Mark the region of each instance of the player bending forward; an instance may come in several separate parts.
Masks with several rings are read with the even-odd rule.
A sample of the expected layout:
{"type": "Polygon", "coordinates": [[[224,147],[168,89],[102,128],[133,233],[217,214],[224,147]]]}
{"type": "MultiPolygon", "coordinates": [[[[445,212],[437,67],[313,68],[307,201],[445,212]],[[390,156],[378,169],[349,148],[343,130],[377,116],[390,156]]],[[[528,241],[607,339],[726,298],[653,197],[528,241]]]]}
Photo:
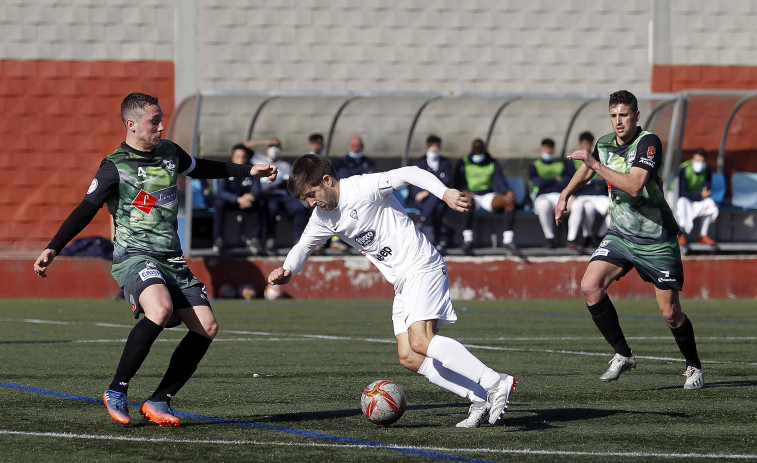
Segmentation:
{"type": "Polygon", "coordinates": [[[446,188],[434,175],[416,167],[406,167],[382,173],[355,176],[340,180],[333,166],[326,158],[315,155],[304,155],[293,163],[288,186],[290,194],[303,196],[311,207],[317,205],[301,238],[288,254],[283,266],[272,271],[268,279],[269,284],[285,284],[302,269],[311,252],[322,242],[335,235],[365,255],[395,288],[392,317],[400,365],[424,376],[433,383],[471,401],[468,418],[458,423],[456,427],[479,427],[487,417],[490,424],[501,424],[501,420],[517,381],[513,376],[496,372],[484,364],[456,340],[436,334],[440,327],[458,320],[450,299],[447,271],[444,259],[404,212],[392,193],[396,189],[412,184],[437,196],[453,209],[462,212],[470,211],[470,204],[460,191],[446,188]]]}

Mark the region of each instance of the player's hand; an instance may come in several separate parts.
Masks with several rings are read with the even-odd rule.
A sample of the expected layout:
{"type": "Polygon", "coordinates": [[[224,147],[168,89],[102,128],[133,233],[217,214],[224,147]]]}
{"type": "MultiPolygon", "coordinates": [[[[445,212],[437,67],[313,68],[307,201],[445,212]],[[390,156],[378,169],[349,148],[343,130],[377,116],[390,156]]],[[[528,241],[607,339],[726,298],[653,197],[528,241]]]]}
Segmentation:
{"type": "Polygon", "coordinates": [[[701,197],[704,199],[708,198],[712,196],[712,190],[707,188],[706,186],[702,189],[701,193],[701,197]]]}
{"type": "Polygon", "coordinates": [[[289,283],[292,277],[292,273],[291,270],[285,269],[282,267],[280,267],[275,269],[269,274],[267,282],[272,285],[281,285],[289,283]]]}
{"type": "Polygon", "coordinates": [[[462,192],[458,190],[454,189],[447,189],[444,194],[443,199],[446,204],[452,209],[459,212],[469,212],[472,206],[470,202],[468,197],[462,192]]]}
{"type": "Polygon", "coordinates": [[[580,149],[571,153],[567,158],[570,160],[579,160],[583,162],[588,167],[593,170],[595,170],[595,168],[599,163],[591,154],[588,150],[584,149],[580,149]]]}
{"type": "Polygon", "coordinates": [[[53,249],[49,249],[49,248],[44,250],[36,260],[34,264],[34,270],[37,275],[43,278],[47,278],[46,271],[47,267],[51,264],[57,253],[53,249]]]}
{"type": "Polygon", "coordinates": [[[558,227],[563,221],[563,215],[567,209],[567,199],[561,194],[559,199],[555,207],[555,223],[558,227]]]}
{"type": "Polygon", "coordinates": [[[278,173],[278,169],[275,165],[267,164],[255,164],[251,169],[250,176],[259,178],[268,177],[268,184],[272,183],[276,180],[278,173]]]}

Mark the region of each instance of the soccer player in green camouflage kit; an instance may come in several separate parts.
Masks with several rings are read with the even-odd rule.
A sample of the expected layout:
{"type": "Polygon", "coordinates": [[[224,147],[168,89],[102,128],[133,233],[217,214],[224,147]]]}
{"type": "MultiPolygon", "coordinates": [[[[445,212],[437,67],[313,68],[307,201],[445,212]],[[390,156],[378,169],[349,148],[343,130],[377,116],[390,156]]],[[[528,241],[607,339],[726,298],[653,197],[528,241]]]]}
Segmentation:
{"type": "Polygon", "coordinates": [[[200,178],[246,177],[268,177],[270,183],[277,177],[277,167],[263,164],[253,166],[193,158],[172,141],[160,139],[164,128],[162,121],[163,113],[156,98],[142,93],[131,93],[122,101],[121,117],[126,129],[126,138],[119,148],[103,160],[83,200],[65,220],[52,240],[34,263],[34,271],[45,278],[47,268],[65,245],[89,224],[103,204],[107,204],[115,226],[112,274],[131,305],[134,317],[144,316],[134,327],[128,337],[112,382],[102,397],[111,419],[127,426],[131,424],[126,395],[130,381],[148,354],[152,344],[164,328],[184,323],[189,331],[175,349],[164,377],[151,397],[141,405],[140,411],[148,420],[163,426],[179,426],[180,422],[170,405],[170,400],[193,374],[219,329],[203,285],[190,271],[184,260],[177,230],[177,178],[179,174],[200,178]]]}
{"type": "Polygon", "coordinates": [[[654,285],[657,303],[686,361],[684,389],[700,389],[704,384],[701,363],[698,356],[692,323],[681,309],[679,294],[684,282],[681,254],[677,239],[680,229],[665,198],[659,171],[663,160],[662,144],[658,136],[637,126],[640,116],[636,97],[628,91],[622,90],[609,95],[609,112],[614,131],[600,138],[592,152],[581,149],[573,152],[569,157],[583,162],[561,195],[555,209],[555,219],[558,226],[562,221],[569,197],[596,174],[605,179],[609,186],[611,224],[607,234],[592,256],[581,283],[581,289],[593,320],[607,341],[616,350],[607,370],[599,379],[603,381],[617,380],[620,374],[636,367],[636,359],[627,343],[620,326],[617,313],[607,293],[610,284],[635,268],[641,277],[654,285]]]}

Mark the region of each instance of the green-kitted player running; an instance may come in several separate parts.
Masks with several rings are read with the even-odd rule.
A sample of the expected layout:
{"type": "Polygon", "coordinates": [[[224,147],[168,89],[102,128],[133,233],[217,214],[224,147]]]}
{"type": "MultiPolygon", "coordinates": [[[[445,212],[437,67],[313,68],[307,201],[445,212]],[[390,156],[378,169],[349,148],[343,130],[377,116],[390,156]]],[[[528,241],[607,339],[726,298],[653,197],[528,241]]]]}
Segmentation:
{"type": "Polygon", "coordinates": [[[630,92],[622,90],[609,95],[609,112],[614,131],[600,138],[592,152],[582,149],[573,152],[568,158],[584,161],[561,194],[555,209],[555,221],[560,224],[570,196],[597,174],[606,180],[609,188],[611,225],[599,247],[594,251],[581,283],[581,289],[594,322],[615,352],[608,369],[599,379],[603,381],[617,380],[620,374],[635,367],[636,360],[622,332],[616,310],[607,293],[610,284],[635,268],[641,277],[654,285],[657,303],[686,361],[684,389],[700,389],[704,384],[701,363],[698,356],[692,323],[682,311],[678,295],[684,281],[682,259],[677,237],[680,231],[673,214],[664,197],[662,182],[659,173],[663,158],[662,144],[658,136],[637,126],[640,114],[636,97],[630,92]]]}
{"type": "Polygon", "coordinates": [[[156,98],[142,93],[131,93],[122,101],[121,117],[126,129],[126,138],[119,148],[103,160],[83,200],[65,220],[52,240],[34,263],[34,271],[45,278],[47,268],[65,245],[90,223],[100,208],[106,203],[115,225],[114,249],[112,274],[132,307],[135,319],[143,312],[144,318],[137,322],[128,337],[112,383],[102,396],[110,417],[123,425],[131,424],[126,395],[129,384],[149,352],[151,346],[164,327],[175,326],[183,322],[189,330],[174,351],[165,375],[153,394],[140,408],[140,412],[153,422],[163,426],[179,426],[180,422],[170,406],[170,400],[193,374],[219,329],[203,285],[190,271],[184,260],[177,230],[177,178],[179,174],[200,178],[246,177],[268,177],[270,183],[276,178],[277,168],[266,164],[250,166],[193,158],[173,142],[161,139],[164,128],[162,121],[163,113],[156,98]]]}

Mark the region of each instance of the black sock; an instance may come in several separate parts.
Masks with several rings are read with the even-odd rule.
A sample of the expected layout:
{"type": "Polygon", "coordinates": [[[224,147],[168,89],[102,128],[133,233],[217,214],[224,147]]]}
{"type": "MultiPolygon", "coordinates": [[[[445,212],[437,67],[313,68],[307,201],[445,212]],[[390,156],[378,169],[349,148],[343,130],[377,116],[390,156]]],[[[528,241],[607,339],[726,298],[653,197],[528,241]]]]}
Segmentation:
{"type": "Polygon", "coordinates": [[[590,306],[587,303],[587,307],[590,312],[594,322],[608,343],[614,348],[615,352],[626,357],[630,357],[632,352],[626,341],[621,328],[616,310],[609,297],[605,296],[601,301],[594,305],[590,306]]]}
{"type": "Polygon", "coordinates": [[[123,393],[127,392],[130,380],[137,372],[150,350],[151,346],[163,329],[163,328],[145,317],[136,324],[128,336],[121,358],[117,367],[115,375],[109,389],[123,393]]]}
{"type": "Polygon", "coordinates": [[[198,365],[210,346],[212,339],[191,331],[189,331],[176,348],[172,356],[167,370],[161,382],[149,400],[156,401],[169,401],[183,386],[189,379],[196,370],[198,365]]]}
{"type": "Polygon", "coordinates": [[[679,328],[670,328],[677,344],[686,361],[686,365],[701,369],[701,364],[697,350],[695,337],[692,324],[688,318],[684,313],[685,321],[679,328]]]}
{"type": "Polygon", "coordinates": [[[504,230],[505,231],[510,231],[514,230],[515,216],[515,211],[509,211],[505,210],[503,214],[504,230]]]}

